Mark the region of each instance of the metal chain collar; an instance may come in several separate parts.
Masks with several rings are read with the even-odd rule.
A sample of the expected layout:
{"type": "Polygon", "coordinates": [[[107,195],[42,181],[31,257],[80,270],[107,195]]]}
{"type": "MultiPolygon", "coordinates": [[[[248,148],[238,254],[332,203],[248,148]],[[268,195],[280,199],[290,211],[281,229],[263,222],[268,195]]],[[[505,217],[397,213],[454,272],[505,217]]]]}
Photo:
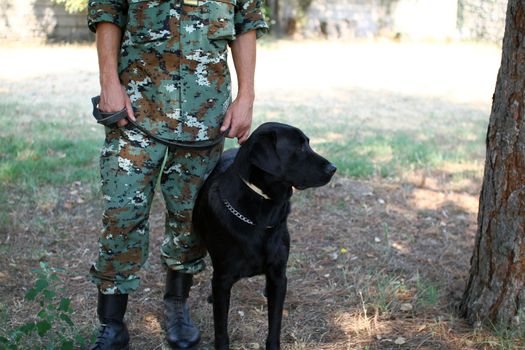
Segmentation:
{"type": "Polygon", "coordinates": [[[223,200],[224,203],[228,210],[235,216],[244,222],[248,224],[253,226],[255,225],[253,221],[243,215],[234,208],[233,207],[227,200],[223,200]]]}

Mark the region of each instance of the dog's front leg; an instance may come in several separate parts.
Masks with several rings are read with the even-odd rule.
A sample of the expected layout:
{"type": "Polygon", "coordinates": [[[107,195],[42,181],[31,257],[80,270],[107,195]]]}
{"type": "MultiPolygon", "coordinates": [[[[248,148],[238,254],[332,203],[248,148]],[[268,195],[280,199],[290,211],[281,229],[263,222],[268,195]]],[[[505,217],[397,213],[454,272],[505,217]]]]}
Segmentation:
{"type": "Polygon", "coordinates": [[[266,274],[266,287],[268,306],[268,314],[269,330],[266,342],[266,350],[276,350],[280,349],[280,337],[282,316],[286,292],[287,284],[286,272],[285,267],[276,271],[271,271],[266,274]]]}
{"type": "Polygon", "coordinates": [[[219,275],[214,273],[212,281],[213,311],[214,319],[215,341],[215,350],[229,350],[228,322],[228,316],[229,310],[231,289],[234,283],[233,279],[219,275]]]}

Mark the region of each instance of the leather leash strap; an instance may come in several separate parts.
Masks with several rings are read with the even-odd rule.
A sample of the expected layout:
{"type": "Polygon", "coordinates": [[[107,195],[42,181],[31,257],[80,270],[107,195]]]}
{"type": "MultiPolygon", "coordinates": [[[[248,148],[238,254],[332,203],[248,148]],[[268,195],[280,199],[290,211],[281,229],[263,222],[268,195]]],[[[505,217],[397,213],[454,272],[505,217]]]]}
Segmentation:
{"type": "MultiPolygon", "coordinates": [[[[134,127],[150,138],[164,145],[171,147],[175,147],[191,149],[206,149],[211,148],[221,143],[229,132],[229,129],[224,132],[216,138],[212,140],[202,141],[173,141],[156,136],[146,129],[132,120],[128,119],[127,121],[134,127]]],[[[100,96],[96,96],[91,99],[93,106],[93,115],[99,124],[109,127],[128,116],[126,108],[125,108],[118,112],[112,113],[104,112],[100,111],[98,107],[100,100],[100,96]]]]}

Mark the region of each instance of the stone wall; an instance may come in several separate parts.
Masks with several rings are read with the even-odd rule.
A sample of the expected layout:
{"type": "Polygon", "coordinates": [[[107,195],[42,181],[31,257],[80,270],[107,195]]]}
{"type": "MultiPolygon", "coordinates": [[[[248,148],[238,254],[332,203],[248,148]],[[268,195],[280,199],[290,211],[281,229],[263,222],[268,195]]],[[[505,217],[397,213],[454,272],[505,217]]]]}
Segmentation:
{"type": "MultiPolygon", "coordinates": [[[[305,37],[322,37],[333,39],[367,38],[380,36],[415,39],[447,40],[457,38],[501,42],[503,35],[507,0],[279,0],[279,7],[275,29],[283,34],[297,35],[305,37]]],[[[18,41],[22,40],[55,41],[80,41],[93,39],[86,26],[85,13],[75,14],[67,14],[62,5],[51,4],[51,0],[0,0],[0,40],[18,41]]],[[[271,5],[278,0],[267,0],[271,5]]]]}
{"type": "MultiPolygon", "coordinates": [[[[321,35],[330,38],[346,38],[373,37],[392,24],[391,12],[392,2],[388,2],[376,0],[314,0],[307,11],[304,22],[303,33],[307,36],[316,36],[321,35]]],[[[282,12],[286,16],[293,13],[289,8],[282,12]]]]}
{"type": "Polygon", "coordinates": [[[294,34],[307,37],[348,38],[357,38],[382,36],[393,37],[402,37],[419,40],[449,40],[458,38],[499,42],[503,35],[507,0],[311,0],[308,9],[301,9],[301,0],[282,1],[277,21],[282,32],[286,34],[294,34]]]}
{"type": "Polygon", "coordinates": [[[501,43],[504,33],[505,20],[508,0],[459,0],[458,25],[462,38],[477,39],[501,43]]]}
{"type": "Polygon", "coordinates": [[[93,36],[89,32],[87,28],[86,13],[72,14],[67,13],[62,5],[53,4],[50,0],[0,0],[0,40],[5,41],[42,41],[47,42],[62,41],[71,42],[89,40],[93,40],[93,36]]]}

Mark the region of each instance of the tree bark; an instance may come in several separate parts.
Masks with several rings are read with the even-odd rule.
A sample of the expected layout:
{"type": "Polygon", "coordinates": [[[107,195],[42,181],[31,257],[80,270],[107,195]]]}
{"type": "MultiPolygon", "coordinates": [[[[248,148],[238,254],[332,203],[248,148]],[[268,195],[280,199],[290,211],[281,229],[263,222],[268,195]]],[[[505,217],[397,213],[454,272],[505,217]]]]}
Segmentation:
{"type": "Polygon", "coordinates": [[[470,323],[497,324],[507,325],[525,322],[523,316],[525,308],[525,120],[525,0],[509,0],[501,64],[495,91],[486,142],[487,148],[484,177],[478,215],[478,227],[471,264],[470,277],[460,305],[460,312],[470,323]]]}

